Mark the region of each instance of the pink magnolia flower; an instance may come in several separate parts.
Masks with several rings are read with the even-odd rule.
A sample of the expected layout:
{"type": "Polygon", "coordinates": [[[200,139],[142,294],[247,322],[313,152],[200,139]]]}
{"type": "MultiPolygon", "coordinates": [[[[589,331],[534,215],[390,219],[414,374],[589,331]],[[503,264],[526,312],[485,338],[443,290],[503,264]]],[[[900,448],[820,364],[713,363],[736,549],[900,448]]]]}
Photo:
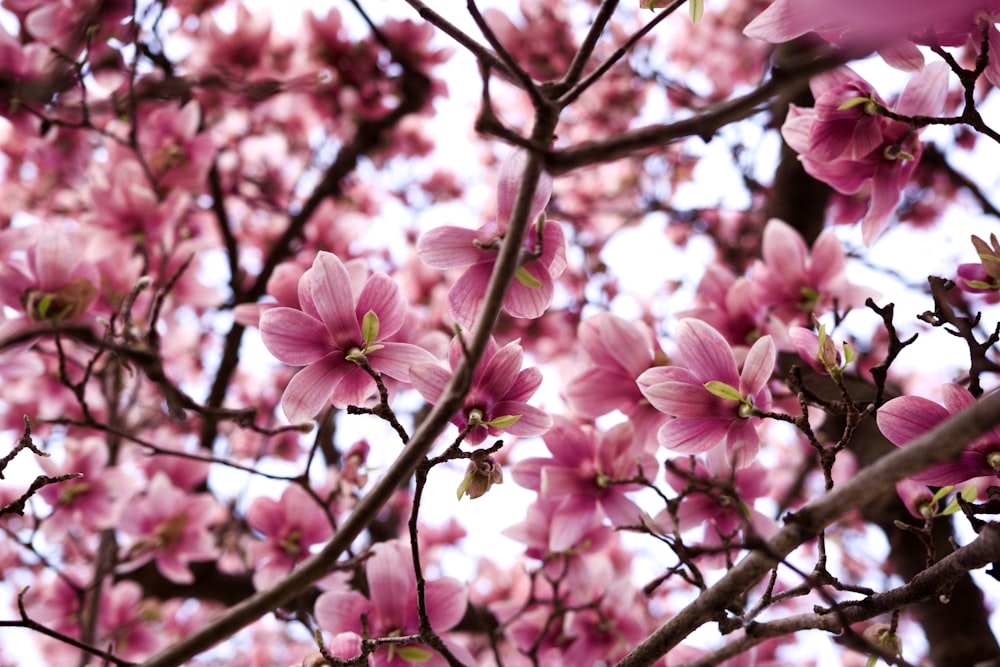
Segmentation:
{"type": "MultiPolygon", "coordinates": [[[[917,130],[907,123],[880,116],[874,119],[866,116],[877,114],[877,105],[885,106],[869,84],[848,68],[842,68],[813,78],[810,85],[818,105],[810,110],[791,105],[782,132],[785,140],[799,155],[805,169],[811,176],[826,183],[842,194],[855,194],[868,185],[871,193],[871,202],[862,222],[863,240],[869,246],[885,231],[897,206],[901,192],[913,173],[922,151],[917,130]]],[[[935,62],[925,67],[908,81],[893,111],[903,115],[939,115],[943,110],[947,92],[949,69],[945,62],[935,62]]]]}
{"type": "Polygon", "coordinates": [[[252,542],[249,551],[249,557],[254,569],[253,582],[258,590],[270,587],[294,567],[310,555],[310,547],[331,538],[332,530],[328,518],[316,501],[299,486],[292,484],[283,492],[279,502],[265,496],[256,498],[247,511],[247,524],[256,532],[263,536],[265,540],[252,542]]]}
{"type": "Polygon", "coordinates": [[[210,527],[223,521],[225,513],[213,496],[207,493],[191,494],[172,485],[163,472],[153,475],[144,497],[134,500],[124,511],[119,525],[122,531],[135,538],[127,554],[128,568],[133,569],[154,559],[158,570],[171,581],[184,584],[193,582],[194,578],[188,566],[188,562],[217,559],[219,553],[210,527]]]}
{"type": "MultiPolygon", "coordinates": [[[[984,29],[988,30],[989,52],[995,54],[994,45],[1000,46],[1000,33],[994,27],[1000,13],[1000,3],[995,0],[955,0],[945,3],[934,0],[844,0],[837,2],[822,0],[776,0],[744,28],[747,36],[775,43],[786,42],[815,30],[825,39],[840,44],[851,44],[863,48],[877,48],[879,53],[890,65],[902,69],[919,70],[925,60],[914,43],[948,46],[963,46],[969,43],[978,51],[984,29]]],[[[995,86],[1000,70],[993,58],[985,73],[995,86]]]]}
{"type": "MultiPolygon", "coordinates": [[[[417,254],[428,266],[442,270],[468,267],[448,292],[449,310],[456,321],[464,327],[471,328],[479,314],[501,242],[506,234],[526,158],[523,153],[515,152],[503,163],[498,184],[497,218],[476,230],[453,226],[445,226],[430,230],[418,239],[417,254]]],[[[504,298],[502,309],[513,317],[532,319],[540,317],[551,301],[555,281],[566,269],[565,240],[561,226],[555,221],[541,220],[531,224],[525,235],[523,255],[528,258],[520,267],[504,298]]],[[[551,195],[551,179],[543,174],[537,186],[531,205],[530,219],[538,220],[551,195]]]]}
{"type": "MultiPolygon", "coordinates": [[[[548,414],[526,402],[536,391],[542,380],[541,372],[535,367],[522,369],[522,348],[516,340],[498,349],[492,337],[472,377],[472,383],[459,412],[450,420],[461,430],[469,429],[464,441],[474,445],[482,443],[487,437],[496,437],[505,432],[517,436],[534,436],[542,434],[551,426],[552,420],[548,414]]],[[[452,341],[449,353],[450,372],[437,364],[419,364],[410,369],[410,378],[414,387],[429,402],[437,404],[463,355],[462,344],[457,338],[452,341]]]]}
{"type": "Polygon", "coordinates": [[[302,275],[298,286],[300,309],[283,306],[269,309],[260,316],[260,329],[263,342],[275,357],[286,364],[304,366],[290,381],[282,397],[282,407],[289,421],[294,423],[312,419],[328,401],[338,407],[361,404],[376,391],[375,381],[361,365],[367,363],[373,370],[400,381],[409,381],[409,367],[433,360],[429,352],[412,344],[393,342],[388,339],[399,331],[404,320],[406,306],[395,283],[385,274],[375,273],[368,278],[358,295],[354,296],[350,277],[343,263],[332,253],[320,252],[309,270],[302,275]]]}
{"type": "Polygon", "coordinates": [[[60,465],[48,458],[39,458],[38,462],[46,474],[53,476],[68,473],[79,473],[83,476],[54,485],[43,486],[38,492],[53,508],[52,514],[47,517],[43,525],[43,530],[48,537],[64,536],[69,532],[78,535],[79,530],[97,531],[113,527],[118,523],[125,503],[134,487],[130,477],[118,468],[108,466],[108,449],[104,440],[96,437],[90,437],[83,440],[68,439],[65,444],[65,461],[60,465]]]}
{"type": "MultiPolygon", "coordinates": [[[[895,445],[904,446],[953,415],[958,414],[975,403],[976,399],[963,387],[953,384],[946,384],[942,386],[943,406],[925,398],[914,396],[897,397],[887,402],[877,411],[877,423],[883,434],[895,445]]],[[[1000,479],[1000,428],[994,428],[968,445],[957,460],[933,464],[922,472],[909,476],[914,481],[933,486],[955,485],[979,477],[991,477],[1000,479]]]]}
{"type": "Polygon", "coordinates": [[[819,315],[836,308],[842,311],[861,305],[868,296],[878,296],[874,291],[848,283],[846,276],[846,255],[832,228],[825,230],[816,240],[810,253],[802,238],[789,224],[773,218],[765,226],[762,242],[762,260],[755,261],[751,276],[752,296],[757,303],[772,309],[776,317],[787,324],[806,323],[810,314],[819,315]]]}
{"type": "Polygon", "coordinates": [[[757,340],[747,354],[742,373],[738,368],[734,354],[730,346],[714,328],[699,320],[688,318],[681,321],[677,327],[676,340],[679,358],[677,366],[653,368],[642,374],[637,381],[644,396],[659,410],[676,418],[662,425],[658,435],[660,444],[670,450],[684,454],[706,453],[724,442],[729,463],[735,468],[745,468],[754,460],[759,448],[759,438],[756,428],[759,413],[770,408],[771,396],[767,386],[777,356],[771,335],[757,340]]]}
{"type": "Polygon", "coordinates": [[[632,479],[641,474],[650,480],[655,476],[657,465],[654,456],[643,451],[643,442],[636,438],[629,422],[619,424],[604,433],[588,426],[581,426],[565,418],[557,418],[553,426],[543,437],[547,447],[552,454],[552,458],[529,458],[515,464],[512,471],[514,479],[520,486],[534,490],[547,499],[555,502],[567,498],[585,512],[567,514],[588,525],[594,520],[583,517],[585,513],[606,515],[616,526],[634,526],[640,524],[641,509],[626,495],[643,487],[638,484],[614,484],[610,482],[632,479]]]}
{"type": "Polygon", "coordinates": [[[694,307],[676,314],[680,318],[692,317],[707,322],[720,333],[734,346],[749,345],[767,330],[768,310],[754,298],[754,289],[750,280],[742,276],[737,277],[730,268],[722,264],[712,264],[706,268],[698,285],[694,307]]]}
{"type": "Polygon", "coordinates": [[[635,436],[639,441],[656,445],[656,433],[666,417],[645,400],[636,383],[636,378],[651,367],[665,363],[666,359],[651,330],[640,322],[630,322],[609,313],[602,313],[581,321],[577,332],[578,342],[594,364],[573,378],[565,388],[566,399],[572,409],[588,419],[594,419],[618,409],[627,416],[635,429],[635,436]]]}
{"type": "MultiPolygon", "coordinates": [[[[334,590],[321,594],[315,604],[315,617],[321,629],[339,636],[343,633],[363,634],[362,615],[367,619],[367,636],[374,638],[411,635],[418,633],[419,625],[416,583],[410,546],[400,539],[372,546],[374,555],[367,560],[365,568],[369,594],[368,598],[355,591],[334,590]]],[[[431,626],[438,634],[449,630],[463,618],[467,603],[466,587],[455,579],[443,577],[425,583],[425,598],[427,614],[431,626]]],[[[442,667],[447,664],[443,657],[422,644],[384,646],[371,655],[373,667],[409,667],[414,661],[433,667],[442,667]]],[[[467,664],[473,664],[475,659],[459,646],[448,645],[467,664]]]]}

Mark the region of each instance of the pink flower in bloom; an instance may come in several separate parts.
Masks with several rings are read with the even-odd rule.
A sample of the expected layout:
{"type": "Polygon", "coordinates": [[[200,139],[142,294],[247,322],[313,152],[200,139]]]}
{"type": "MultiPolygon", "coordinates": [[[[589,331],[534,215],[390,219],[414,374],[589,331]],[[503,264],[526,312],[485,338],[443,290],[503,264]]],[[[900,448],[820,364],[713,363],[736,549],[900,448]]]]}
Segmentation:
{"type": "Polygon", "coordinates": [[[752,272],[752,294],[756,302],[772,309],[776,317],[787,324],[807,323],[809,314],[820,315],[836,308],[842,311],[861,305],[868,296],[878,296],[874,291],[848,283],[846,276],[846,256],[842,246],[832,229],[827,229],[816,239],[811,252],[799,234],[789,224],[773,218],[764,228],[762,243],[762,260],[755,261],[752,272]]]}
{"type": "Polygon", "coordinates": [[[326,541],[332,534],[332,528],[322,508],[300,486],[292,484],[287,487],[279,502],[267,497],[257,497],[250,506],[247,513],[247,523],[255,531],[264,536],[265,540],[252,543],[249,552],[250,561],[254,564],[253,583],[258,590],[270,587],[299,563],[309,556],[311,546],[326,541]]]}
{"type": "Polygon", "coordinates": [[[743,276],[737,277],[729,267],[721,264],[712,264],[706,268],[697,289],[695,306],[677,314],[679,318],[692,317],[709,323],[734,346],[749,345],[766,330],[768,315],[767,309],[753,298],[753,286],[749,279],[743,276]]]}
{"type": "MultiPolygon", "coordinates": [[[[365,565],[369,598],[354,591],[333,590],[322,594],[316,601],[315,616],[320,628],[339,636],[347,632],[362,634],[362,614],[367,618],[367,636],[374,638],[411,635],[418,633],[419,625],[416,583],[410,546],[402,541],[396,540],[373,545],[373,555],[365,565]]],[[[440,578],[426,582],[425,591],[426,612],[431,626],[438,633],[449,630],[463,618],[467,603],[467,590],[459,581],[451,578],[440,578]]],[[[432,667],[443,667],[447,661],[429,648],[420,644],[382,646],[371,656],[374,667],[409,667],[414,661],[432,667]]],[[[466,664],[474,664],[474,659],[458,646],[448,645],[466,664]]]]}
{"type": "Polygon", "coordinates": [[[662,425],[658,435],[660,444],[673,451],[684,454],[697,454],[709,451],[725,442],[728,462],[736,469],[747,467],[755,458],[759,448],[759,439],[756,428],[759,418],[757,414],[770,408],[771,398],[767,385],[772,373],[776,357],[775,346],[770,335],[757,340],[749,350],[741,374],[731,347],[717,331],[705,322],[687,317],[678,324],[676,338],[679,357],[678,366],[653,368],[642,374],[637,381],[644,396],[659,410],[676,418],[662,425]]]}
{"type": "MultiPolygon", "coordinates": [[[[471,386],[464,399],[462,408],[451,421],[461,430],[469,429],[464,441],[474,445],[482,443],[488,436],[496,437],[505,432],[517,436],[535,436],[544,433],[553,423],[548,414],[526,402],[536,391],[542,380],[541,372],[535,367],[522,369],[522,349],[516,340],[498,349],[492,337],[473,375],[471,386]]],[[[409,374],[413,385],[428,402],[435,403],[439,401],[453,374],[437,364],[422,364],[413,367],[409,374]]],[[[463,351],[460,341],[456,338],[452,342],[449,352],[449,363],[453,372],[462,359],[463,351]]]]}
{"type": "Polygon", "coordinates": [[[158,570],[167,578],[177,583],[192,583],[194,578],[187,564],[192,561],[213,560],[219,556],[210,527],[224,520],[225,513],[214,497],[207,493],[191,494],[172,485],[167,476],[161,472],[154,475],[144,496],[134,501],[126,508],[119,525],[123,532],[136,538],[127,554],[128,568],[132,569],[154,559],[158,570]]]}
{"type": "MultiPolygon", "coordinates": [[[[913,173],[922,151],[917,131],[907,123],[879,116],[875,118],[866,117],[877,113],[877,106],[884,106],[869,84],[851,70],[843,68],[812,78],[810,85],[818,106],[808,110],[792,105],[781,132],[789,145],[798,153],[805,169],[811,176],[826,183],[842,194],[855,194],[868,184],[871,192],[871,202],[862,222],[863,240],[869,246],[885,231],[897,206],[901,192],[913,173]]],[[[894,108],[895,112],[904,115],[939,115],[943,110],[947,92],[949,69],[945,62],[935,62],[925,67],[909,80],[894,108]]]]}
{"type": "Polygon", "coordinates": [[[260,329],[263,342],[275,357],[289,365],[306,366],[289,381],[282,398],[282,408],[291,423],[312,419],[328,401],[339,407],[362,404],[376,389],[375,381],[360,364],[366,363],[374,370],[396,380],[409,381],[409,367],[433,360],[429,352],[412,344],[392,342],[388,339],[399,331],[405,316],[406,305],[395,283],[386,274],[376,273],[368,278],[358,295],[354,295],[349,274],[343,263],[333,254],[320,252],[309,270],[302,275],[298,286],[300,309],[281,306],[269,309],[260,316],[260,329]]]}
{"type": "MultiPolygon", "coordinates": [[[[568,497],[574,507],[582,508],[582,512],[573,511],[566,514],[566,519],[580,521],[589,526],[594,521],[585,514],[595,515],[600,512],[618,526],[634,526],[640,523],[641,509],[625,494],[643,488],[638,484],[612,484],[611,482],[635,478],[640,473],[650,480],[655,476],[657,465],[654,456],[643,451],[643,442],[636,439],[630,423],[619,424],[604,433],[588,426],[581,426],[565,418],[557,418],[553,426],[543,437],[547,447],[552,454],[552,458],[529,458],[515,464],[512,472],[516,482],[523,487],[534,490],[547,499],[556,502],[568,497]]],[[[554,520],[563,520],[561,512],[554,520]]]]}
{"type": "MultiPolygon", "coordinates": [[[[963,411],[975,403],[976,399],[963,387],[953,384],[942,385],[944,406],[922,397],[906,396],[895,398],[887,402],[877,412],[877,423],[883,434],[895,445],[904,446],[950,417],[963,411]]],[[[933,486],[955,485],[979,477],[991,477],[1000,479],[1000,428],[994,428],[968,445],[957,460],[933,464],[922,472],[909,476],[914,481],[933,486]]]]}
{"type": "MultiPolygon", "coordinates": [[[[449,311],[458,323],[469,329],[473,326],[481,308],[500,245],[508,228],[511,214],[526,159],[523,153],[515,152],[503,163],[498,184],[497,219],[475,230],[453,226],[445,226],[430,230],[419,239],[417,246],[418,255],[428,266],[442,270],[468,267],[448,292],[449,311]]],[[[524,254],[530,258],[521,265],[504,298],[503,309],[513,317],[533,319],[541,316],[551,301],[555,281],[566,269],[565,240],[561,226],[555,221],[533,222],[526,232],[524,254]],[[535,248],[539,238],[539,224],[541,248],[535,248]]],[[[551,179],[543,174],[539,181],[531,204],[530,219],[535,220],[541,215],[551,195],[551,179]]]]}
{"type": "Polygon", "coordinates": [[[65,445],[66,455],[65,462],[60,465],[47,458],[39,458],[38,462],[46,474],[53,476],[68,473],[79,473],[83,476],[59,484],[46,486],[39,490],[39,494],[53,507],[53,513],[44,521],[43,530],[49,537],[65,536],[68,531],[77,536],[80,529],[94,531],[110,528],[117,524],[125,502],[133,488],[130,477],[118,468],[108,466],[108,448],[101,438],[91,437],[83,440],[67,440],[65,445]]]}
{"type": "Polygon", "coordinates": [[[565,389],[566,399],[572,409],[588,419],[594,419],[618,409],[627,416],[635,429],[635,436],[640,442],[651,443],[656,448],[656,433],[666,417],[647,402],[636,384],[636,378],[651,367],[665,363],[666,359],[649,328],[639,322],[630,322],[609,313],[600,313],[581,322],[578,328],[578,340],[593,364],[570,381],[565,389]]]}

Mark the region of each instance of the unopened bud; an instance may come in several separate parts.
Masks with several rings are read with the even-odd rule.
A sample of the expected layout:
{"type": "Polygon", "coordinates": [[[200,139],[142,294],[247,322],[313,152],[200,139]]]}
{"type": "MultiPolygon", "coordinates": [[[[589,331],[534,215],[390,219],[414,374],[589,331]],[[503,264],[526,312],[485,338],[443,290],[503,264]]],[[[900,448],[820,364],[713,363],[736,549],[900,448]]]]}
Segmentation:
{"type": "Polygon", "coordinates": [[[466,474],[457,491],[459,501],[464,494],[473,499],[480,497],[486,493],[494,484],[503,484],[502,468],[493,457],[488,456],[479,461],[470,461],[466,474]]]}

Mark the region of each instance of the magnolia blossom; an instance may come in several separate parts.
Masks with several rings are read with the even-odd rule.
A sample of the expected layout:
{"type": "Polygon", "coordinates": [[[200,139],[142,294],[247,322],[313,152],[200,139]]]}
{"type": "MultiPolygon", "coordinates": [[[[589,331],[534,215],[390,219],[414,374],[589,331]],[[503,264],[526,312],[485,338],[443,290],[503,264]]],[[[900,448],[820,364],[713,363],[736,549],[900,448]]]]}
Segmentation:
{"type": "MultiPolygon", "coordinates": [[[[445,226],[430,230],[419,239],[417,246],[418,256],[429,266],[442,270],[468,267],[448,292],[449,311],[458,323],[469,329],[474,325],[482,305],[500,246],[506,233],[526,160],[524,154],[515,152],[504,162],[498,183],[497,218],[476,230],[453,226],[445,226]]],[[[554,281],[566,268],[565,238],[559,222],[545,220],[542,213],[551,195],[551,178],[543,174],[536,187],[529,215],[532,222],[524,237],[523,262],[504,296],[503,310],[514,317],[533,319],[541,316],[550,303],[554,288],[554,281]]]]}
{"type": "Polygon", "coordinates": [[[298,296],[301,309],[282,306],[269,309],[260,316],[260,332],[265,345],[281,362],[306,367],[291,379],[282,397],[282,406],[289,421],[294,423],[312,419],[328,401],[339,407],[362,403],[375,392],[376,384],[363,365],[397,380],[408,381],[411,365],[433,361],[430,353],[412,344],[393,342],[389,340],[402,327],[406,306],[395,283],[386,274],[376,273],[369,277],[357,295],[353,291],[350,276],[343,263],[333,253],[319,252],[311,268],[299,279],[298,296]]]}
{"type": "MultiPolygon", "coordinates": [[[[333,590],[320,595],[315,604],[315,617],[321,628],[340,637],[342,643],[347,644],[350,637],[341,635],[348,632],[360,635],[365,629],[372,638],[412,635],[418,632],[419,626],[416,583],[410,545],[400,539],[373,545],[374,555],[366,561],[365,570],[369,593],[368,598],[355,591],[333,590]],[[361,626],[363,616],[366,620],[366,627],[361,626]]],[[[467,605],[467,590],[457,579],[439,578],[425,583],[425,597],[427,616],[433,629],[439,633],[449,630],[461,620],[467,605]]],[[[442,667],[447,664],[440,655],[421,644],[393,644],[379,649],[371,656],[375,667],[408,667],[414,662],[434,667],[442,667]]],[[[474,659],[458,646],[448,646],[467,664],[473,664],[474,659]]]]}
{"type": "MultiPolygon", "coordinates": [[[[867,186],[870,190],[871,202],[862,222],[863,240],[869,246],[886,230],[898,203],[901,191],[911,177],[922,152],[922,145],[918,139],[919,131],[909,124],[879,115],[878,108],[886,106],[867,82],[847,67],[813,77],[810,87],[817,103],[814,108],[806,109],[791,105],[782,132],[787,143],[798,153],[805,169],[811,176],[826,183],[842,194],[855,194],[867,186]]],[[[948,84],[949,67],[943,62],[935,62],[925,67],[909,80],[893,110],[905,116],[925,115],[936,116],[943,111],[948,84]]]]}
{"type": "Polygon", "coordinates": [[[989,244],[975,235],[971,237],[981,261],[977,263],[961,263],[957,269],[957,284],[965,291],[975,293],[992,293],[1000,290],[1000,243],[995,234],[991,234],[989,244]]]}
{"type": "Polygon", "coordinates": [[[797,231],[783,221],[772,219],[765,226],[762,242],[762,259],[755,262],[752,270],[751,295],[756,302],[771,309],[776,317],[787,324],[806,323],[810,314],[819,315],[835,309],[842,311],[864,304],[865,298],[878,296],[873,290],[851,284],[846,278],[846,254],[833,229],[827,229],[817,238],[810,251],[797,231]]]}
{"type": "Polygon", "coordinates": [[[121,531],[134,537],[127,559],[129,568],[134,568],[154,559],[157,569],[169,580],[183,584],[192,583],[195,579],[188,566],[191,561],[215,560],[219,554],[210,527],[223,521],[224,512],[212,495],[205,493],[191,494],[172,485],[166,475],[161,472],[153,476],[143,497],[132,502],[123,513],[120,524],[121,531]]]}
{"type": "Polygon", "coordinates": [[[254,566],[253,582],[257,589],[268,588],[279,580],[295,566],[309,556],[311,546],[326,541],[332,534],[332,528],[322,508],[300,486],[292,484],[287,487],[279,501],[266,497],[259,497],[252,502],[246,516],[248,525],[263,536],[264,540],[252,543],[249,554],[254,566]]]}
{"type": "MultiPolygon", "coordinates": [[[[883,434],[896,446],[905,446],[940,423],[970,407],[977,401],[965,388],[954,384],[946,384],[941,387],[944,406],[922,397],[906,396],[895,398],[887,402],[877,412],[877,423],[883,434]]],[[[909,476],[914,481],[934,486],[954,485],[979,477],[990,477],[1000,480],[1000,426],[971,442],[956,460],[934,464],[919,473],[909,476]]]]}
{"type": "Polygon", "coordinates": [[[748,352],[742,371],[738,369],[733,351],[722,335],[704,321],[688,318],[678,324],[676,338],[679,358],[676,366],[652,368],[644,373],[636,380],[642,392],[654,407],[676,418],[662,425],[658,435],[660,444],[670,450],[684,454],[697,454],[707,452],[724,443],[729,463],[736,469],[747,467],[754,459],[759,449],[759,437],[756,429],[760,412],[769,410],[772,398],[767,387],[776,360],[776,350],[771,336],[765,336],[757,340],[748,352]]]}
{"type": "Polygon", "coordinates": [[[594,419],[618,409],[626,415],[635,429],[635,437],[656,450],[656,433],[666,418],[645,400],[636,383],[636,378],[650,367],[666,363],[666,359],[651,330],[641,322],[630,322],[609,313],[601,313],[581,321],[577,331],[578,341],[593,364],[573,378],[565,388],[566,400],[573,409],[585,418],[594,419]]]}
{"type": "MultiPolygon", "coordinates": [[[[542,380],[541,372],[535,367],[522,369],[523,350],[516,340],[498,349],[492,337],[473,375],[471,386],[464,397],[462,408],[450,421],[466,433],[465,441],[473,445],[482,443],[488,436],[496,437],[505,432],[517,436],[533,436],[542,434],[550,427],[552,420],[548,414],[526,402],[536,391],[542,380]]],[[[456,338],[452,342],[449,353],[450,372],[436,364],[422,364],[413,367],[410,372],[411,383],[430,403],[437,403],[441,398],[454,370],[462,360],[463,350],[460,339],[456,338]]]]}
{"type": "MultiPolygon", "coordinates": [[[[628,422],[617,425],[606,432],[601,432],[587,426],[581,426],[565,418],[558,418],[554,425],[543,437],[547,447],[552,454],[552,458],[529,458],[517,463],[512,470],[515,482],[555,502],[568,497],[574,504],[594,514],[599,511],[617,526],[634,526],[640,523],[641,510],[626,494],[643,488],[638,484],[611,483],[633,479],[641,475],[651,480],[655,475],[656,461],[652,455],[643,451],[643,442],[635,437],[632,426],[628,422]]],[[[594,521],[574,512],[565,514],[565,520],[576,520],[588,525],[594,521]]],[[[561,513],[555,520],[564,520],[561,513]]]]}

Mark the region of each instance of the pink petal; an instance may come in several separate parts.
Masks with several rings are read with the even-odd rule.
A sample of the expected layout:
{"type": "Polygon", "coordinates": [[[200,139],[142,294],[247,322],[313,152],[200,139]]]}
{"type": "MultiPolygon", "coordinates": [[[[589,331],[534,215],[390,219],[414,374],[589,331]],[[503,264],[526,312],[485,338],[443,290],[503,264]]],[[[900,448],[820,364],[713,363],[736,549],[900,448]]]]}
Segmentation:
{"type": "Polygon", "coordinates": [[[512,281],[509,286],[503,302],[504,310],[513,317],[528,319],[534,319],[540,317],[549,306],[554,291],[552,278],[540,261],[536,260],[525,264],[522,268],[542,285],[535,287],[529,287],[516,280],[512,281]]]}
{"type": "Polygon", "coordinates": [[[706,452],[719,445],[727,435],[729,423],[723,420],[678,418],[667,422],[660,429],[658,433],[658,439],[661,445],[669,450],[684,454],[698,454],[706,452]]]}
{"type": "Polygon", "coordinates": [[[260,330],[262,341],[269,351],[280,361],[289,365],[300,366],[311,364],[331,352],[332,345],[327,330],[322,323],[299,310],[285,307],[272,307],[260,315],[260,330]]]}
{"type": "Polygon", "coordinates": [[[749,466],[753,463],[759,450],[759,437],[752,419],[740,419],[731,423],[726,436],[726,451],[729,462],[734,470],[740,470],[749,466]]]}
{"type": "Polygon", "coordinates": [[[354,302],[352,287],[349,275],[342,262],[333,254],[322,251],[316,257],[310,277],[311,294],[318,313],[330,335],[341,349],[347,349],[351,346],[358,345],[362,339],[354,302]]]}
{"type": "Polygon", "coordinates": [[[361,322],[368,311],[372,311],[379,317],[379,333],[375,340],[383,340],[398,332],[402,325],[406,314],[406,305],[395,282],[384,273],[375,273],[368,278],[363,287],[355,309],[356,322],[361,322]]]}
{"type": "Polygon", "coordinates": [[[425,589],[425,599],[428,618],[433,629],[439,632],[451,629],[460,622],[464,615],[467,605],[467,587],[454,579],[446,577],[426,582],[425,589]]]}
{"type": "Polygon", "coordinates": [[[541,435],[547,431],[552,425],[552,418],[548,413],[536,407],[520,402],[501,401],[493,407],[493,413],[497,416],[502,416],[516,414],[521,418],[509,426],[502,428],[504,432],[521,437],[527,437],[541,435]]]}
{"type": "Polygon", "coordinates": [[[893,399],[884,404],[877,412],[877,423],[882,433],[895,445],[902,446],[907,444],[949,417],[949,412],[942,406],[925,398],[913,396],[905,396],[893,399]]]}
{"type": "Polygon", "coordinates": [[[948,383],[941,387],[944,406],[950,414],[956,414],[960,412],[974,404],[976,400],[966,388],[956,384],[948,383]]]}
{"type": "Polygon", "coordinates": [[[891,67],[905,71],[919,71],[924,67],[925,61],[923,54],[913,42],[904,38],[898,38],[878,48],[878,55],[891,67]]]}
{"type": "Polygon", "coordinates": [[[498,398],[503,397],[513,385],[522,365],[523,354],[521,346],[515,343],[511,343],[502,347],[484,364],[477,369],[476,378],[482,391],[491,397],[498,398]]]}
{"type": "Polygon", "coordinates": [[[780,43],[789,41],[815,29],[819,22],[814,3],[809,1],[783,0],[776,0],[746,26],[743,32],[748,37],[759,39],[773,43],[780,43]]]}
{"type": "Polygon", "coordinates": [[[947,63],[940,61],[935,61],[926,66],[909,80],[901,94],[894,110],[899,113],[910,116],[917,115],[937,116],[943,112],[948,90],[948,82],[951,71],[947,63]]]}
{"type": "Polygon", "coordinates": [[[696,377],[703,382],[717,380],[734,387],[739,383],[739,373],[736,368],[736,358],[725,338],[708,323],[689,318],[681,321],[677,326],[677,347],[686,368],[696,377]]]}
{"type": "Polygon", "coordinates": [[[376,554],[366,562],[366,572],[371,602],[382,623],[382,628],[403,628],[407,620],[410,602],[415,601],[415,582],[409,545],[399,541],[379,543],[372,548],[376,554]]]}
{"type": "Polygon", "coordinates": [[[314,614],[320,627],[332,633],[353,632],[360,632],[362,628],[360,620],[362,615],[371,613],[371,604],[365,597],[354,591],[330,591],[322,594],[318,597],[314,606],[314,614]]]}
{"type": "Polygon", "coordinates": [[[642,393],[656,409],[671,416],[683,418],[719,418],[731,413],[736,417],[737,401],[724,399],[712,394],[699,383],[677,382],[670,381],[657,384],[648,388],[642,393]]]}
{"type": "MultiPolygon", "coordinates": [[[[510,218],[516,197],[527,163],[528,155],[523,151],[515,150],[503,161],[497,184],[497,219],[499,228],[503,231],[509,226],[510,218]]],[[[543,211],[551,196],[552,188],[552,177],[543,172],[540,177],[532,198],[529,220],[533,220],[543,211]]]]}
{"type": "Polygon", "coordinates": [[[251,504],[247,512],[246,521],[252,529],[267,536],[276,535],[285,522],[286,516],[277,502],[267,497],[258,497],[251,504]]]}
{"type": "Polygon", "coordinates": [[[561,504],[552,517],[551,521],[548,545],[549,550],[555,552],[562,552],[578,546],[587,532],[597,521],[595,502],[579,501],[574,497],[561,504]]]}
{"type": "Polygon", "coordinates": [[[333,391],[350,371],[357,368],[354,364],[343,359],[339,352],[335,352],[306,367],[293,376],[286,388],[282,397],[282,408],[288,420],[293,424],[311,420],[330,402],[333,391]]]}
{"type": "Polygon", "coordinates": [[[483,302],[493,268],[494,262],[480,263],[470,267],[458,278],[448,293],[448,300],[449,310],[453,318],[462,326],[468,329],[473,327],[483,302]]]}
{"type": "Polygon", "coordinates": [[[476,244],[480,239],[480,231],[454,226],[443,226],[428,231],[421,236],[417,244],[417,253],[421,260],[430,267],[442,270],[465,267],[494,259],[497,252],[480,248],[476,244]]]}
{"type": "Polygon", "coordinates": [[[552,428],[546,433],[543,439],[547,448],[554,458],[567,467],[577,467],[582,462],[593,458],[594,452],[594,439],[587,434],[580,426],[564,417],[557,417],[554,421],[552,428]]]}
{"type": "Polygon", "coordinates": [[[451,373],[435,364],[422,364],[414,366],[410,369],[410,381],[414,388],[430,403],[435,404],[439,401],[447,384],[452,377],[451,373]]]}
{"type": "Polygon", "coordinates": [[[782,220],[772,219],[766,225],[763,233],[762,244],[762,253],[764,262],[768,265],[776,268],[791,280],[799,280],[807,263],[808,251],[802,238],[796,230],[782,220]]]}
{"type": "Polygon", "coordinates": [[[583,416],[592,419],[637,402],[641,398],[635,381],[617,373],[598,368],[593,368],[585,371],[569,382],[564,391],[566,399],[572,409],[583,416]]]}
{"type": "Polygon", "coordinates": [[[389,377],[403,381],[409,381],[410,370],[413,366],[433,362],[434,358],[432,354],[419,346],[407,343],[385,342],[382,348],[369,353],[367,357],[370,365],[373,369],[389,377]]]}
{"type": "Polygon", "coordinates": [[[541,384],[543,377],[540,370],[534,367],[522,369],[517,375],[512,386],[505,392],[504,397],[507,400],[524,402],[528,400],[535,392],[541,384]]]}
{"type": "Polygon", "coordinates": [[[772,337],[768,335],[760,338],[754,343],[747,355],[741,377],[739,389],[743,397],[755,395],[766,386],[773,372],[776,356],[776,350],[772,337]]]}
{"type": "Polygon", "coordinates": [[[642,510],[632,501],[623,494],[618,492],[611,492],[602,497],[600,503],[601,507],[605,514],[615,526],[635,526],[641,524],[642,510]]]}
{"type": "Polygon", "coordinates": [[[870,246],[891,224],[893,215],[899,202],[901,192],[899,184],[900,167],[897,160],[892,161],[882,160],[876,167],[872,180],[872,197],[870,205],[862,222],[862,239],[866,246],[870,246]]]}

